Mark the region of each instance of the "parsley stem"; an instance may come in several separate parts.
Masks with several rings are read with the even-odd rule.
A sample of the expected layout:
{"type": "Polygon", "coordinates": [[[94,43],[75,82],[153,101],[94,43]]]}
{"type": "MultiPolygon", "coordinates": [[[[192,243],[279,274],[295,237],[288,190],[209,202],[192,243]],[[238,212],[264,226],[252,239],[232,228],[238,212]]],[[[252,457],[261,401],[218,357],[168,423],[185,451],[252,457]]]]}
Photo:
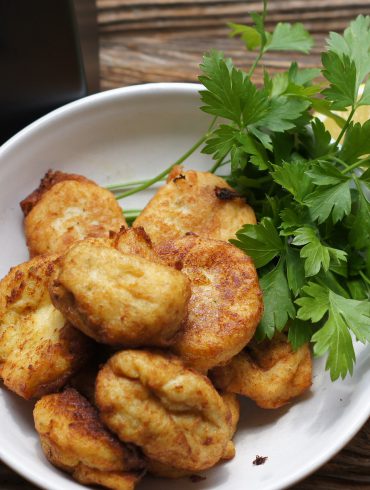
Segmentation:
{"type": "MultiPolygon", "coordinates": [[[[256,58],[246,76],[250,79],[253,74],[256,68],[259,63],[265,52],[266,38],[265,34],[261,36],[261,44],[259,52],[257,57],[256,58]]],[[[263,9],[261,17],[262,17],[262,28],[264,32],[265,26],[265,20],[267,13],[267,0],[263,0],[263,9]]]]}
{"type": "Polygon", "coordinates": [[[271,176],[269,175],[265,175],[267,176],[263,176],[255,179],[253,179],[260,183],[263,183],[271,181],[271,176]]]}
{"type": "Polygon", "coordinates": [[[215,173],[218,168],[222,165],[224,160],[226,156],[225,154],[223,157],[219,158],[211,168],[209,171],[211,173],[215,173]]]}
{"type": "Polygon", "coordinates": [[[326,157],[323,158],[329,158],[335,161],[345,167],[345,169],[348,169],[349,166],[341,159],[333,155],[329,155],[326,157]]]}
{"type": "Polygon", "coordinates": [[[335,142],[334,147],[337,148],[339,144],[352,119],[355,112],[356,108],[357,107],[353,106],[352,107],[350,114],[341,130],[341,131],[338,137],[335,142]]]}
{"type": "Polygon", "coordinates": [[[199,148],[209,137],[212,133],[212,131],[218,117],[214,117],[206,133],[187,151],[177,160],[162,172],[156,176],[151,179],[145,181],[140,185],[123,193],[116,196],[116,199],[119,200],[139,192],[148,188],[155,183],[160,181],[167,177],[168,175],[174,167],[181,164],[199,148]]]}
{"type": "Polygon", "coordinates": [[[126,216],[136,215],[140,214],[142,210],[140,209],[126,209],[122,211],[126,218],[126,216]]]}
{"type": "Polygon", "coordinates": [[[106,186],[106,190],[107,189],[114,192],[114,191],[118,191],[124,189],[136,187],[147,182],[147,179],[143,180],[130,181],[119,184],[114,184],[106,186]]]}
{"type": "Polygon", "coordinates": [[[217,121],[218,117],[219,116],[215,116],[212,121],[209,127],[208,128],[207,133],[210,133],[213,129],[217,121]]]}
{"type": "Polygon", "coordinates": [[[263,48],[261,48],[259,53],[251,67],[247,74],[247,77],[250,78],[253,74],[264,53],[264,52],[263,48]]]}
{"type": "Polygon", "coordinates": [[[343,174],[345,174],[356,168],[361,167],[365,162],[369,160],[368,158],[366,159],[360,160],[356,162],[351,165],[347,166],[343,171],[340,172],[343,174]]]}
{"type": "Polygon", "coordinates": [[[370,280],[367,276],[367,275],[363,273],[364,272],[360,270],[359,273],[362,278],[364,281],[366,283],[370,285],[370,280]]]}

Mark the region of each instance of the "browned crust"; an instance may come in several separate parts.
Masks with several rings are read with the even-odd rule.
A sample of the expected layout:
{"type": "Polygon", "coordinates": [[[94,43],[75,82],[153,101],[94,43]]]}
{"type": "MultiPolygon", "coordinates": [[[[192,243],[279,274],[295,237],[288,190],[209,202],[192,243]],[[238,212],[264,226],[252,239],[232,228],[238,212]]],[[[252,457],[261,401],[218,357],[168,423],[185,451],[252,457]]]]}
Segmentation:
{"type": "Polygon", "coordinates": [[[66,384],[72,375],[80,370],[92,355],[94,348],[93,342],[70,324],[68,321],[60,332],[60,343],[50,343],[45,349],[45,343],[41,343],[35,347],[35,354],[40,353],[40,360],[33,364],[30,362],[23,376],[23,380],[19,378],[18,382],[10,380],[6,377],[3,380],[6,387],[20,396],[25,399],[36,399],[46,395],[57,391],[66,384]],[[42,356],[46,356],[49,359],[58,359],[58,355],[69,360],[69,368],[64,370],[63,373],[53,376],[50,371],[50,379],[46,382],[36,384],[32,389],[29,385],[28,381],[32,378],[37,375],[42,356]]]}
{"type": "Polygon", "coordinates": [[[207,377],[192,369],[188,369],[179,357],[156,350],[124,350],[113,356],[99,372],[96,383],[96,401],[103,422],[124,441],[130,441],[140,446],[146,457],[182,471],[199,471],[210,468],[218,462],[223,454],[229,439],[231,413],[207,377]]]}
{"type": "Polygon", "coordinates": [[[188,232],[195,232],[200,236],[227,241],[235,237],[235,233],[246,223],[255,223],[256,219],[252,209],[224,179],[208,172],[202,172],[189,170],[185,171],[179,166],[175,166],[167,178],[167,184],[159,189],[135,221],[133,227],[143,226],[156,246],[166,241],[179,238],[188,232]]]}
{"type": "Polygon", "coordinates": [[[288,403],[293,399],[303,394],[312,385],[312,358],[310,349],[308,344],[304,344],[297,351],[293,351],[284,333],[279,333],[271,340],[266,340],[259,344],[253,340],[247,347],[224,366],[216,367],[211,374],[211,379],[218,388],[252,398],[259,407],[267,409],[276,409],[288,403]]]}
{"type": "Polygon", "coordinates": [[[220,364],[224,364],[244,348],[254,334],[263,312],[262,292],[259,287],[257,273],[251,258],[229,243],[199,237],[193,234],[188,234],[181,238],[163,243],[155,249],[165,263],[183,272],[191,280],[192,294],[189,304],[188,315],[181,335],[172,350],[189,365],[203,372],[220,364]]]}
{"type": "MultiPolygon", "coordinates": [[[[68,427],[74,433],[74,437],[94,441],[94,444],[101,440],[101,443],[109,446],[112,450],[125,459],[120,462],[121,468],[114,468],[119,471],[144,468],[145,464],[134,445],[123,445],[102,423],[99,417],[98,411],[74,388],[68,387],[63,392],[46,396],[41,399],[36,405],[34,413],[35,416],[36,428],[38,427],[37,412],[38,407],[46,408],[50,419],[50,427],[53,427],[53,419],[64,418],[68,420],[68,427]]],[[[60,462],[50,454],[46,454],[49,460],[57,466],[60,466],[60,462]]],[[[53,444],[53,438],[52,433],[39,434],[45,437],[53,444]]],[[[71,471],[73,469],[63,466],[63,469],[71,471]]]]}
{"type": "Polygon", "coordinates": [[[119,448],[120,444],[113,435],[106,430],[100,420],[97,412],[88,401],[73,388],[69,387],[59,394],[50,399],[51,404],[56,413],[60,410],[63,414],[67,414],[71,418],[71,422],[74,426],[81,434],[81,436],[87,435],[95,439],[102,439],[106,440],[115,447],[119,448]]]}
{"type": "Polygon", "coordinates": [[[134,490],[144,473],[139,474],[137,473],[110,472],[103,472],[86,466],[81,464],[77,467],[73,473],[73,477],[79,482],[86,485],[98,485],[114,490],[134,490]]]}
{"type": "Polygon", "coordinates": [[[96,346],[94,342],[76,329],[73,325],[67,322],[60,332],[60,346],[58,345],[54,348],[57,353],[63,345],[68,346],[68,356],[70,360],[70,369],[64,373],[64,375],[59,377],[52,382],[48,383],[40,388],[32,397],[40,397],[44,395],[60,389],[60,387],[65,385],[72,375],[79,371],[86,364],[88,360],[92,358],[96,350],[96,346]]]}
{"type": "Polygon", "coordinates": [[[56,256],[40,256],[11,269],[7,276],[0,283],[0,353],[2,357],[0,364],[0,376],[7,387],[25,399],[36,398],[48,393],[59,390],[75,372],[79,370],[92,354],[93,350],[93,342],[74,327],[66,320],[58,332],[58,339],[53,338],[42,328],[35,325],[33,330],[23,328],[23,319],[47,303],[45,296],[47,292],[47,284],[54,271],[56,256]],[[6,315],[13,310],[17,312],[18,317],[13,327],[9,327],[6,320],[6,315]],[[18,355],[12,356],[6,354],[9,343],[18,355]],[[26,302],[17,308],[16,303],[24,297],[26,302]],[[67,365],[62,369],[60,364],[63,360],[67,365]],[[10,338],[6,335],[8,331],[12,333],[10,338]]]}
{"type": "MultiPolygon", "coordinates": [[[[132,230],[137,236],[137,239],[139,239],[145,242],[148,246],[152,248],[153,247],[152,242],[149,236],[145,231],[143,227],[139,226],[132,230]]],[[[122,226],[120,230],[120,234],[124,234],[128,233],[129,229],[127,227],[123,226],[122,226]]]]}
{"type": "Polygon", "coordinates": [[[229,201],[240,197],[236,191],[227,187],[222,187],[216,186],[215,189],[215,194],[218,199],[222,201],[229,201]]]}
{"type": "Polygon", "coordinates": [[[41,446],[46,457],[53,465],[72,475],[74,479],[82,483],[100,485],[113,490],[133,490],[135,486],[145,471],[146,463],[136,447],[120,443],[118,439],[102,424],[97,411],[85,398],[72,388],[67,388],[63,392],[43,397],[36,405],[33,412],[36,429],[40,437],[41,446]]]}
{"type": "Polygon", "coordinates": [[[20,202],[20,206],[22,210],[25,218],[33,208],[40,200],[44,193],[52,188],[56,184],[63,181],[69,180],[73,180],[83,182],[87,182],[94,183],[94,182],[81,175],[75,174],[66,173],[59,171],[48,170],[42,179],[41,179],[39,187],[32,192],[25,198],[20,202]]]}
{"type": "Polygon", "coordinates": [[[184,275],[162,263],[150,246],[150,241],[143,229],[131,229],[122,231],[117,235],[119,242],[117,250],[112,247],[99,247],[87,241],[80,242],[70,249],[66,255],[60,259],[60,269],[54,280],[49,282],[49,293],[54,306],[77,328],[98,342],[115,346],[124,346],[159,345],[164,347],[174,344],[187,312],[187,305],[191,294],[189,281],[184,275]],[[130,291],[130,280],[122,281],[122,276],[127,269],[127,274],[137,274],[130,291]],[[143,297],[151,306],[140,311],[143,297]],[[110,275],[110,281],[103,287],[97,278],[104,280],[110,275]],[[133,300],[136,296],[138,306],[132,308],[133,300]],[[93,276],[89,276],[91,268],[95,271],[93,276]],[[116,272],[124,264],[121,274],[116,272]],[[129,292],[125,293],[126,282],[129,292]]]}
{"type": "Polygon", "coordinates": [[[118,233],[112,235],[113,241],[112,246],[122,253],[138,255],[149,260],[160,263],[162,262],[157,254],[155,253],[151,239],[142,226],[134,227],[136,228],[127,228],[126,226],[122,226],[118,233]]]}

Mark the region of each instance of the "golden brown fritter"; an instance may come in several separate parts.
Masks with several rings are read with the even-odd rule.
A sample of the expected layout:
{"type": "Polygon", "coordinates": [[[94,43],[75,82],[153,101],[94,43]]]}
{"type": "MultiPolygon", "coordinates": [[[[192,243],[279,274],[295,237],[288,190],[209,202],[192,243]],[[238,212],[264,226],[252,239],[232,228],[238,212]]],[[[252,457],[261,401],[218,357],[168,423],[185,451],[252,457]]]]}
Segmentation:
{"type": "Polygon", "coordinates": [[[165,243],[157,248],[157,252],[166,263],[181,270],[190,279],[192,291],[188,309],[188,317],[183,330],[173,349],[188,365],[204,372],[213,367],[227,362],[245,347],[253,335],[262,315],[263,308],[262,295],[259,286],[256,270],[251,259],[233,245],[220,241],[206,239],[191,235],[165,243]]]}
{"type": "Polygon", "coordinates": [[[230,440],[228,443],[224,453],[221,460],[230,460],[234,458],[235,454],[235,447],[232,439],[237,429],[237,425],[239,421],[240,415],[240,404],[238,399],[236,395],[232,393],[228,393],[224,392],[226,393],[221,393],[221,397],[228,408],[231,414],[230,421],[230,440]]]}
{"type": "Polygon", "coordinates": [[[0,283],[0,376],[8,388],[24,398],[38,397],[58,389],[63,386],[70,376],[80,368],[89,356],[91,352],[91,341],[80,332],[71,326],[59,311],[52,305],[48,290],[48,284],[50,277],[53,273],[55,256],[40,256],[11,269],[7,276],[0,283]]]}
{"type": "MultiPolygon", "coordinates": [[[[231,460],[235,455],[235,447],[231,439],[232,439],[236,431],[240,413],[240,404],[235,394],[229,393],[220,393],[223,400],[230,413],[229,420],[230,439],[227,444],[223,454],[219,462],[231,460]]],[[[191,476],[192,472],[178,469],[151,459],[148,459],[148,472],[155,476],[160,477],[175,479],[191,476]]]]}
{"type": "Polygon", "coordinates": [[[215,465],[223,455],[230,436],[230,413],[220,396],[206,377],[195,371],[186,368],[183,362],[174,356],[150,351],[137,351],[127,350],[119,353],[112,357],[99,373],[97,378],[95,399],[102,420],[122,441],[131,442],[141,447],[147,457],[178,469],[193,471],[197,471],[209,468],[215,465]]]}
{"type": "Polygon", "coordinates": [[[86,485],[99,485],[114,490],[134,490],[142,475],[133,473],[113,472],[104,472],[81,465],[76,468],[72,476],[79,482],[86,485]]]}
{"type": "Polygon", "coordinates": [[[103,425],[99,419],[96,409],[83,397],[76,390],[69,388],[60,393],[46,396],[38,401],[34,409],[34,418],[36,430],[39,434],[42,448],[48,460],[54,465],[71,474],[79,483],[92,484],[98,484],[114,490],[132,490],[139,479],[138,474],[131,471],[144,469],[144,463],[133,446],[126,446],[119,442],[103,425]]]}
{"type": "Polygon", "coordinates": [[[86,237],[108,237],[110,231],[118,231],[122,225],[126,224],[120,207],[112,193],[84,177],[73,174],[65,174],[61,172],[48,172],[41,182],[40,187],[20,204],[25,214],[24,225],[26,238],[31,257],[41,254],[50,253],[62,253],[69,248],[71,244],[86,237]]]}
{"type": "Polygon", "coordinates": [[[312,384],[312,362],[310,350],[308,344],[304,345],[295,352],[293,352],[290,344],[284,334],[277,334],[271,341],[267,340],[259,344],[253,341],[247,349],[232,359],[226,366],[215,368],[211,375],[215,385],[224,390],[246,396],[254,400],[259,407],[272,409],[282,407],[293,398],[303,394],[312,384]]]}
{"type": "Polygon", "coordinates": [[[256,224],[256,220],[254,212],[244,199],[238,197],[233,189],[227,184],[225,180],[211,173],[194,171],[183,171],[181,167],[175,167],[170,174],[166,185],[160,189],[144,209],[134,223],[134,227],[143,226],[155,245],[164,241],[179,238],[189,231],[204,237],[226,241],[235,237],[235,233],[246,223],[256,224]]]}
{"type": "Polygon", "coordinates": [[[222,392],[220,394],[225,404],[228,408],[230,412],[231,416],[230,421],[230,438],[232,439],[237,429],[237,425],[239,421],[240,415],[240,403],[237,397],[234,393],[222,392]]]}
{"type": "Polygon", "coordinates": [[[66,173],[59,171],[55,171],[49,170],[44,176],[41,180],[38,188],[36,188],[33,192],[20,202],[20,206],[22,210],[25,218],[33,208],[40,200],[43,194],[49,190],[56,184],[63,181],[67,180],[71,180],[83,182],[87,182],[94,183],[90,180],[83,176],[76,174],[72,174],[66,173]]]}
{"type": "Polygon", "coordinates": [[[112,248],[86,241],[82,241],[74,245],[59,261],[59,272],[50,287],[52,300],[57,308],[81,331],[100,342],[112,345],[138,346],[147,345],[167,346],[172,343],[187,313],[187,307],[190,295],[190,285],[186,276],[170,267],[130,254],[123,254],[112,248]]]}

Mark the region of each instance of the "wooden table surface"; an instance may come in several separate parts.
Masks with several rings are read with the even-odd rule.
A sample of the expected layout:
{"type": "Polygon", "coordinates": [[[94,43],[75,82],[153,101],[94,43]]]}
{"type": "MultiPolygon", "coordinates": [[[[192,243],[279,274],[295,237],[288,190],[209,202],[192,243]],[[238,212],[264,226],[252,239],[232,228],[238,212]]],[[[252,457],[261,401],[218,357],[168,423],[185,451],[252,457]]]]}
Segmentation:
{"type": "MultiPolygon", "coordinates": [[[[245,51],[240,42],[228,37],[226,22],[249,23],[248,12],[261,10],[261,1],[248,0],[97,0],[98,11],[101,71],[101,90],[147,82],[174,81],[195,82],[202,53],[212,48],[220,49],[233,58],[237,65],[247,68],[255,56],[245,51]]],[[[272,72],[284,70],[294,58],[304,67],[315,67],[320,65],[319,55],[329,30],[341,31],[357,14],[370,14],[370,0],[269,0],[268,26],[280,21],[301,22],[311,31],[315,39],[315,46],[310,55],[268,54],[263,64],[272,72]]],[[[370,419],[353,440],[337,455],[314,474],[292,488],[303,490],[361,490],[370,489],[370,419]]],[[[0,462],[0,490],[30,490],[35,488],[0,462]]],[[[255,81],[260,84],[262,73],[261,67],[255,74],[255,81]]]]}

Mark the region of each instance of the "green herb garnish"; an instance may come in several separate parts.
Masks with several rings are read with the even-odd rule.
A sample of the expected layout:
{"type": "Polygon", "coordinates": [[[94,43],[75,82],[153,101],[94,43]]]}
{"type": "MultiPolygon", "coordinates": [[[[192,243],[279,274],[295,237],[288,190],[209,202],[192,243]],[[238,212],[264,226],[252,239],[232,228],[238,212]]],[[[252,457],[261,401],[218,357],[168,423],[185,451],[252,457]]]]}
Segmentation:
{"type": "MultiPolygon", "coordinates": [[[[257,331],[258,338],[269,338],[289,325],[288,337],[295,349],[309,340],[313,341],[315,355],[328,354],[326,367],[330,372],[332,380],[352,374],[355,357],[353,337],[364,343],[370,341],[370,203],[370,120],[363,124],[352,122],[356,111],[362,105],[370,105],[370,17],[358,16],[342,34],[331,33],[322,57],[324,85],[313,83],[321,71],[313,69],[301,69],[293,62],[287,71],[270,77],[266,70],[263,87],[257,87],[250,78],[266,52],[273,50],[289,50],[307,53],[313,45],[312,38],[301,24],[279,23],[271,33],[265,30],[266,0],[262,14],[252,14],[253,26],[230,24],[231,36],[239,36],[248,50],[257,50],[256,59],[248,72],[239,69],[219,51],[211,51],[204,56],[199,79],[205,88],[200,93],[202,104],[201,110],[215,117],[208,131],[177,163],[183,160],[200,147],[215,160],[211,172],[230,162],[226,179],[253,207],[260,223],[256,225],[244,225],[232,242],[255,260],[264,294],[265,312],[257,331]],[[335,142],[319,118],[313,116],[314,110],[332,118],[342,128],[335,142]],[[346,120],[332,111],[349,109],[346,120]],[[360,91],[360,84],[365,84],[364,91],[360,91]]],[[[118,198],[132,194],[164,178],[175,164],[153,179],[132,186],[118,198]]]]}

